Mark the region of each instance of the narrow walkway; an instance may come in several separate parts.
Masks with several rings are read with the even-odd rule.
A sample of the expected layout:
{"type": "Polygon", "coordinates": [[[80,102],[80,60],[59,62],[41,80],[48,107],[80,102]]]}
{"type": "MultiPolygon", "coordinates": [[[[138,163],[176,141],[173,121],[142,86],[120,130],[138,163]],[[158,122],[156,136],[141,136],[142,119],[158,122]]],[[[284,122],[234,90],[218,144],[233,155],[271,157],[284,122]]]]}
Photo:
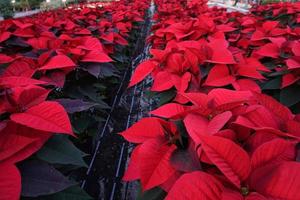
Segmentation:
{"type": "MultiPolygon", "coordinates": [[[[17,18],[24,17],[36,14],[42,11],[40,9],[36,9],[36,10],[27,11],[21,12],[16,12],[14,16],[14,18],[17,18]]],[[[0,16],[0,21],[3,20],[4,20],[3,17],[0,16]]]]}
{"type": "MultiPolygon", "coordinates": [[[[250,7],[248,4],[240,3],[239,3],[235,6],[233,6],[233,1],[223,0],[209,0],[208,5],[210,6],[214,6],[223,7],[228,9],[228,11],[232,11],[247,12],[250,7]]],[[[21,12],[17,12],[15,13],[14,18],[19,18],[28,16],[36,14],[43,11],[39,10],[41,9],[37,9],[28,11],[21,12]]],[[[4,20],[3,17],[0,16],[0,21],[4,20]]]]}
{"type": "MultiPolygon", "coordinates": [[[[123,95],[123,101],[128,101],[128,97],[131,97],[131,107],[129,115],[128,114],[126,129],[127,129],[133,124],[143,118],[148,116],[149,112],[150,113],[153,101],[149,96],[145,95],[145,91],[152,85],[152,79],[150,78],[146,79],[141,83],[128,90],[127,91],[127,95],[123,95]]],[[[122,200],[131,200],[136,199],[138,190],[139,190],[139,186],[138,182],[120,182],[121,186],[122,200]]],[[[130,159],[130,155],[133,149],[134,145],[124,141],[122,147],[118,163],[124,165],[124,170],[126,169],[130,159]]],[[[137,65],[145,60],[149,59],[150,55],[149,51],[151,47],[151,44],[145,45],[142,53],[137,57],[138,61],[134,66],[135,69],[137,65]]],[[[152,19],[155,12],[155,6],[153,0],[149,9],[149,16],[148,20],[149,20],[147,28],[147,38],[150,34],[153,23],[152,19]]],[[[112,193],[110,200],[114,200],[112,193]]]]}
{"type": "Polygon", "coordinates": [[[240,12],[245,13],[249,12],[249,9],[252,7],[248,4],[244,3],[237,3],[237,5],[236,6],[232,6],[234,5],[234,1],[222,0],[209,0],[208,2],[208,6],[215,6],[225,8],[227,8],[228,13],[229,12],[236,11],[240,12]]]}
{"type": "Polygon", "coordinates": [[[123,77],[115,98],[112,104],[112,108],[105,121],[100,127],[94,152],[91,156],[91,160],[86,175],[86,179],[82,181],[81,187],[87,190],[91,194],[99,200],[129,200],[136,199],[137,191],[136,185],[122,182],[122,177],[126,168],[128,158],[133,146],[125,141],[118,133],[126,129],[139,119],[145,116],[144,114],[150,111],[141,111],[149,106],[143,106],[143,103],[149,99],[145,100],[144,89],[147,81],[132,88],[126,89],[126,87],[132,73],[139,63],[148,58],[150,46],[146,44],[146,39],[150,33],[152,25],[152,18],[155,10],[154,3],[152,2],[147,14],[144,25],[138,38],[135,38],[135,49],[133,53],[133,58],[130,65],[125,73],[123,77]]]}

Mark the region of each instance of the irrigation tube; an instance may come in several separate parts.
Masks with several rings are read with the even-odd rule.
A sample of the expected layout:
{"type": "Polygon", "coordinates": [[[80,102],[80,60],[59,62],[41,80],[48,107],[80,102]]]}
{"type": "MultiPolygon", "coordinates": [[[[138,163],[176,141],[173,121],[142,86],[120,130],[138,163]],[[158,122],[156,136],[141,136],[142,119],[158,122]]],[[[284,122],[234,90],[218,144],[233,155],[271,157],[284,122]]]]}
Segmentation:
{"type": "MultiPolygon", "coordinates": [[[[117,166],[117,168],[115,176],[115,180],[113,184],[112,190],[111,191],[110,200],[114,200],[114,197],[117,184],[117,177],[118,179],[120,175],[120,171],[123,158],[125,150],[126,142],[123,142],[122,145],[121,149],[117,166]]],[[[133,108],[135,104],[135,98],[137,90],[137,85],[134,86],[133,94],[131,99],[131,103],[129,113],[127,118],[126,129],[128,129],[131,124],[130,121],[131,121],[131,117],[133,113],[133,108]]],[[[141,90],[139,99],[141,99],[143,95],[143,91],[142,92],[141,90]]],[[[144,86],[144,82],[143,81],[142,90],[143,90],[144,86]]],[[[139,116],[139,113],[138,114],[139,116]]]]}
{"type": "MultiPolygon", "coordinates": [[[[88,177],[91,171],[93,166],[98,152],[101,145],[101,142],[109,123],[111,119],[111,116],[116,106],[118,97],[120,96],[120,93],[124,84],[127,74],[130,68],[131,67],[128,67],[122,78],[122,80],[118,89],[117,92],[116,96],[114,98],[113,103],[108,116],[107,117],[103,128],[98,139],[92,158],[88,168],[86,172],[86,176],[83,181],[81,185],[81,188],[84,188],[86,184],[87,180],[88,177]]],[[[131,66],[136,66],[136,65],[141,57],[142,59],[145,52],[145,48],[142,54],[141,54],[131,61],[131,66]]],[[[155,3],[151,2],[150,11],[150,19],[152,19],[154,8],[154,4],[155,3]]],[[[137,50],[137,45],[135,48],[135,53],[137,50]]],[[[146,34],[148,34],[149,30],[148,29],[146,34]]],[[[118,174],[119,172],[119,168],[121,167],[118,167],[118,174]]],[[[122,151],[124,151],[123,148],[122,146],[122,151]]],[[[127,128],[129,126],[128,124],[127,128]]],[[[136,86],[135,89],[136,91],[136,86]]],[[[127,124],[129,123],[128,121],[127,124]]],[[[116,187],[115,185],[114,188],[116,187]]]]}
{"type": "MultiPolygon", "coordinates": [[[[119,157],[115,178],[109,199],[112,200],[114,200],[115,192],[117,184],[117,179],[118,177],[119,179],[121,166],[124,154],[126,142],[123,142],[122,145],[119,157]]],[[[127,119],[126,129],[128,129],[130,125],[130,122],[133,109],[134,105],[137,87],[137,85],[135,85],[132,98],[131,100],[131,104],[129,113],[127,119]]],[[[150,29],[152,25],[151,19],[152,20],[155,8],[154,2],[152,0],[149,10],[149,15],[150,21],[147,31],[147,35],[149,35],[150,29]]],[[[143,55],[144,58],[147,58],[149,54],[149,51],[150,45],[146,45],[148,46],[145,46],[144,50],[141,55],[143,55]]],[[[140,96],[139,98],[141,99],[143,95],[143,91],[141,91],[140,96]]],[[[146,81],[143,81],[142,90],[144,89],[144,82],[146,81]]],[[[128,187],[128,184],[127,183],[126,188],[128,187]]],[[[126,193],[125,196],[127,195],[126,193]]]]}
{"type": "MultiPolygon", "coordinates": [[[[115,176],[115,180],[111,191],[110,200],[113,200],[114,198],[116,188],[117,184],[117,179],[120,175],[120,171],[123,158],[125,150],[126,142],[123,142],[122,145],[120,153],[115,176]]],[[[131,103],[129,113],[127,118],[126,129],[128,129],[131,124],[130,122],[132,114],[133,114],[133,110],[135,103],[135,98],[137,90],[137,85],[135,85],[133,92],[132,98],[131,99],[131,103]]],[[[143,93],[145,82],[142,82],[142,85],[141,89],[138,90],[141,91],[139,97],[139,110],[140,112],[141,105],[141,103],[140,102],[143,97],[144,91],[143,93]]],[[[139,112],[137,114],[137,119],[141,117],[139,112]]],[[[129,145],[129,148],[132,149],[134,145],[129,145]]],[[[126,183],[126,188],[128,187],[128,183],[126,183]]],[[[126,200],[126,195],[128,194],[125,194],[125,198],[126,200]]],[[[127,191],[124,192],[127,193],[127,191]]],[[[136,119],[135,121],[137,121],[136,119]]]]}
{"type": "MultiPolygon", "coordinates": [[[[137,121],[143,117],[144,117],[143,114],[141,102],[142,101],[144,97],[145,81],[142,82],[141,94],[139,100],[139,111],[142,111],[137,113],[137,117],[136,121],[137,121]]],[[[124,200],[128,199],[127,198],[129,185],[129,182],[126,182],[125,185],[124,200]]],[[[130,154],[135,146],[135,144],[132,144],[132,143],[128,145],[127,154],[127,155],[130,154]]],[[[150,102],[149,100],[148,102],[150,102]]],[[[150,106],[149,104],[148,106],[150,106]]],[[[126,163],[125,164],[126,166],[126,163]]]]}
{"type": "MultiPolygon", "coordinates": [[[[112,113],[113,113],[117,103],[117,99],[120,97],[120,93],[124,84],[126,78],[129,71],[130,67],[128,67],[125,72],[122,78],[122,80],[117,91],[117,93],[114,98],[113,103],[108,116],[107,117],[103,128],[98,139],[93,155],[90,163],[86,172],[86,176],[83,181],[81,185],[81,188],[84,188],[86,184],[87,180],[88,177],[91,171],[93,166],[98,152],[101,145],[102,139],[104,136],[106,130],[111,119],[112,113]]],[[[143,51],[142,55],[137,56],[136,58],[131,61],[131,65],[129,66],[136,66],[136,64],[141,57],[142,57],[144,52],[143,51]]],[[[137,50],[137,45],[135,51],[136,52],[137,50]]]]}
{"type": "Polygon", "coordinates": [[[95,160],[97,154],[101,144],[101,140],[103,137],[107,127],[111,118],[111,116],[115,108],[117,101],[117,100],[119,96],[125,80],[128,72],[129,71],[129,67],[128,67],[125,72],[122,78],[122,80],[117,91],[117,93],[114,98],[113,103],[108,116],[106,119],[104,126],[100,134],[100,137],[97,142],[96,147],[93,154],[92,159],[88,168],[86,172],[86,176],[81,185],[81,188],[84,188],[86,184],[87,178],[89,175],[95,160]]]}
{"type": "MultiPolygon", "coordinates": [[[[135,96],[137,88],[137,85],[135,85],[132,98],[131,101],[130,110],[127,119],[126,129],[128,129],[130,125],[130,121],[134,105],[135,100],[135,96]]],[[[116,174],[115,173],[115,178],[118,178],[120,174],[121,165],[124,153],[125,147],[125,142],[123,142],[122,145],[120,154],[117,167],[116,174]]],[[[112,191],[111,190],[110,200],[113,200],[114,198],[115,191],[117,183],[116,179],[113,184],[112,191]]]]}

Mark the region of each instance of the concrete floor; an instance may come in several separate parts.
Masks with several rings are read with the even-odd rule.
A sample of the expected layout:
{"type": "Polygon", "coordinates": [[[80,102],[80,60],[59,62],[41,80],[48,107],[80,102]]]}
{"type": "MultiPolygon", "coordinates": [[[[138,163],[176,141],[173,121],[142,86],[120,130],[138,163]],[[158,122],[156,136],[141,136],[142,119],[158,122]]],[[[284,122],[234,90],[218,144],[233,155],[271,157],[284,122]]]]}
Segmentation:
{"type": "MultiPolygon", "coordinates": [[[[32,15],[37,13],[40,12],[40,9],[36,9],[36,10],[27,11],[23,12],[16,12],[14,16],[14,18],[18,18],[32,15]]],[[[0,21],[3,20],[3,19],[0,15],[0,21]]]]}

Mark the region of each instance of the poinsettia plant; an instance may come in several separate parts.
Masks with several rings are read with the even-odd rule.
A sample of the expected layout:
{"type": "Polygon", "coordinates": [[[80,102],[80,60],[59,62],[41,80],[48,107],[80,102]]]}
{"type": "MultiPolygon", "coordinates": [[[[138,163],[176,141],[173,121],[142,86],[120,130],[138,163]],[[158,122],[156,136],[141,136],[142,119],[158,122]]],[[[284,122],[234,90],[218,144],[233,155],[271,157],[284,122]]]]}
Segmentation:
{"type": "Polygon", "coordinates": [[[75,169],[88,166],[82,157],[88,155],[77,148],[78,141],[85,142],[85,138],[92,136],[96,132],[100,122],[104,117],[113,94],[113,88],[120,82],[120,75],[127,66],[130,54],[127,53],[132,46],[128,46],[130,38],[139,27],[139,23],[143,21],[144,15],[149,3],[145,1],[119,1],[121,2],[83,4],[53,11],[40,13],[29,17],[0,21],[0,70],[0,167],[2,172],[1,176],[0,199],[19,199],[21,195],[25,197],[60,198],[66,198],[69,193],[77,193],[85,199],[91,199],[77,184],[70,175],[75,169]],[[40,179],[44,180],[44,184],[39,183],[40,179]]]}
{"type": "Polygon", "coordinates": [[[159,199],[282,199],[300,199],[296,189],[300,184],[298,179],[300,168],[298,161],[299,125],[299,99],[297,69],[298,65],[299,29],[299,3],[281,3],[262,6],[254,6],[249,13],[228,12],[221,8],[208,8],[205,1],[184,1],[166,0],[156,1],[157,11],[155,18],[157,21],[148,40],[152,45],[150,52],[152,57],[138,66],[131,79],[129,87],[141,83],[149,74],[154,80],[150,91],[170,96],[166,101],[162,99],[161,105],[151,112],[152,117],[142,119],[121,134],[128,141],[137,144],[132,153],[130,163],[123,179],[127,181],[140,180],[142,188],[142,196],[159,199]]]}
{"type": "Polygon", "coordinates": [[[200,197],[207,199],[247,199],[256,198],[264,199],[271,198],[298,199],[297,189],[299,182],[296,178],[299,174],[300,165],[297,161],[297,146],[299,139],[297,128],[300,123],[297,117],[286,107],[282,105],[272,98],[263,94],[245,91],[235,91],[224,89],[214,89],[207,94],[197,93],[181,93],[192,105],[184,105],[172,103],[163,106],[153,111],[152,114],[159,117],[167,118],[168,121],[155,117],[145,118],[135,124],[127,130],[121,133],[124,138],[131,142],[139,144],[132,153],[131,160],[124,178],[126,180],[133,180],[140,179],[144,191],[159,186],[168,192],[166,199],[196,199],[200,197]],[[178,121],[183,121],[184,129],[178,127],[178,121]],[[188,143],[182,142],[188,137],[188,143]]]}

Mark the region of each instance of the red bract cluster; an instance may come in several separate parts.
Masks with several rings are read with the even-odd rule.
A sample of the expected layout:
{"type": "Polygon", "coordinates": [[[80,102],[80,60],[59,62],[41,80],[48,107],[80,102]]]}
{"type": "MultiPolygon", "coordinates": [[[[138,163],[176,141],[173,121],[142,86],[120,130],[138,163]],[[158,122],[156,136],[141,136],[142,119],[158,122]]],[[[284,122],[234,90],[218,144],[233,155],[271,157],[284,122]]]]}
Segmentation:
{"type": "Polygon", "coordinates": [[[173,92],[176,96],[150,113],[155,116],[143,119],[121,134],[127,140],[137,145],[132,154],[130,163],[124,177],[127,181],[139,179],[144,191],[160,186],[166,193],[166,199],[212,199],[216,200],[251,199],[300,199],[297,189],[300,185],[300,167],[298,150],[300,123],[298,114],[299,99],[298,70],[300,66],[299,23],[300,3],[283,3],[254,7],[248,15],[236,12],[229,13],[219,8],[207,8],[204,1],[180,1],[166,0],[156,2],[157,7],[156,23],[153,28],[153,34],[148,40],[154,45],[150,51],[152,58],[140,64],[133,75],[130,86],[137,84],[150,74],[153,79],[152,91],[166,95],[173,92]]]}
{"type": "Polygon", "coordinates": [[[143,21],[144,12],[147,7],[147,2],[143,1],[131,2],[126,3],[122,1],[103,6],[96,4],[83,5],[42,13],[29,17],[18,19],[7,20],[0,23],[0,64],[1,68],[0,85],[0,166],[1,170],[0,199],[19,199],[21,187],[20,173],[14,164],[27,158],[37,151],[53,134],[58,133],[74,136],[71,124],[67,113],[62,105],[55,101],[47,100],[49,93],[54,90],[60,90],[64,85],[66,76],[77,68],[81,63],[105,63],[114,61],[109,57],[115,53],[115,46],[128,44],[127,39],[133,27],[133,22],[143,21]]]}

